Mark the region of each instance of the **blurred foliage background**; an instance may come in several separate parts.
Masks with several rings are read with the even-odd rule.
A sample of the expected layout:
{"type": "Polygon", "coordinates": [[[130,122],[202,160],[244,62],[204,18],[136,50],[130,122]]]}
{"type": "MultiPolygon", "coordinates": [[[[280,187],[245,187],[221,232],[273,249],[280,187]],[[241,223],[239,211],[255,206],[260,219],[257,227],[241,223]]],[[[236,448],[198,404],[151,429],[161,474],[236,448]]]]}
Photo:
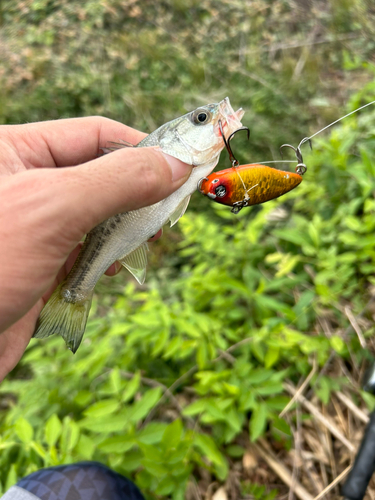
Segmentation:
{"type": "MultiPolygon", "coordinates": [[[[373,348],[375,236],[375,110],[370,107],[319,136],[304,152],[308,170],[300,187],[281,199],[242,211],[238,216],[196,194],[184,219],[151,247],[147,284],[140,288],[126,273],[100,282],[83,344],[74,358],[58,337],[31,343],[21,363],[0,387],[0,492],[39,467],[87,459],[99,460],[134,480],[148,498],[209,498],[222,485],[225,498],[281,499],[289,491],[279,476],[254,446],[261,446],[292,470],[296,465],[295,440],[304,463],[297,481],[314,497],[348,465],[352,457],[335,436],[321,457],[313,441],[323,442],[310,412],[295,405],[280,417],[295,388],[310,374],[307,398],[330,419],[350,441],[359,438],[360,423],[336,402],[335,395],[344,394],[365,411],[374,406],[373,398],[359,390],[360,376],[373,348]],[[344,426],[349,417],[355,419],[352,426],[344,426]]],[[[148,132],[172,118],[229,95],[234,108],[243,107],[246,111],[243,123],[251,129],[250,143],[238,136],[232,145],[242,163],[279,159],[278,147],[283,143],[298,144],[301,139],[357,107],[375,99],[375,7],[364,0],[152,0],[3,0],[0,4],[0,123],[7,124],[100,114],[148,132]]],[[[230,166],[224,154],[217,169],[230,166]]],[[[338,490],[332,490],[328,498],[338,497],[338,490]]]]}

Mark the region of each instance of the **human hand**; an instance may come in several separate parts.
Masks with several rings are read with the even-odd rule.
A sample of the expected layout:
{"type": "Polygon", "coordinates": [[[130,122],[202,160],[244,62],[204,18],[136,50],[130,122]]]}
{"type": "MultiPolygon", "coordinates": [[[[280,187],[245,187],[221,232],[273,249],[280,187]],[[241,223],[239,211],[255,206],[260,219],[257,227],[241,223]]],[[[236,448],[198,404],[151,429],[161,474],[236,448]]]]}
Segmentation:
{"type": "MultiPolygon", "coordinates": [[[[157,148],[124,148],[100,157],[100,147],[106,146],[109,141],[123,139],[135,145],[144,138],[145,134],[114,121],[100,117],[89,117],[20,125],[0,126],[0,333],[0,381],[12,370],[21,357],[34,331],[36,321],[44,305],[55,288],[66,276],[78,256],[81,238],[103,220],[118,213],[134,210],[160,201],[177,189],[185,182],[191,171],[191,167],[163,153],[157,148]]],[[[115,274],[116,268],[114,263],[106,273],[115,274]]]]}

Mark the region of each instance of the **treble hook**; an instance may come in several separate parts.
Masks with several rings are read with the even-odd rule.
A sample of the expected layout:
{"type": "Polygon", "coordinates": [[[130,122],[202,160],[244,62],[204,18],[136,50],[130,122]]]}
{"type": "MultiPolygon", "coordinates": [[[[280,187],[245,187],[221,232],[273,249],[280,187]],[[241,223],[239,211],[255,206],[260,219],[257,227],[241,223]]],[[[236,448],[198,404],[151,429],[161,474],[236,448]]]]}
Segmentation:
{"type": "Polygon", "coordinates": [[[294,146],[287,144],[283,144],[280,148],[279,147],[281,156],[283,157],[282,148],[287,147],[288,147],[294,150],[296,154],[296,156],[298,163],[295,170],[297,174],[302,175],[307,171],[307,168],[303,161],[302,153],[300,148],[304,143],[309,142],[310,148],[312,151],[312,145],[310,137],[306,137],[301,140],[301,141],[297,147],[296,149],[294,146]]]}
{"type": "Polygon", "coordinates": [[[248,127],[242,127],[236,130],[226,139],[223,131],[222,124],[221,120],[219,118],[218,124],[219,122],[219,128],[226,148],[228,152],[231,163],[232,163],[232,167],[237,167],[239,164],[238,160],[235,157],[231,148],[230,143],[231,140],[237,132],[242,131],[247,131],[247,135],[248,141],[250,136],[250,131],[248,127]]]}

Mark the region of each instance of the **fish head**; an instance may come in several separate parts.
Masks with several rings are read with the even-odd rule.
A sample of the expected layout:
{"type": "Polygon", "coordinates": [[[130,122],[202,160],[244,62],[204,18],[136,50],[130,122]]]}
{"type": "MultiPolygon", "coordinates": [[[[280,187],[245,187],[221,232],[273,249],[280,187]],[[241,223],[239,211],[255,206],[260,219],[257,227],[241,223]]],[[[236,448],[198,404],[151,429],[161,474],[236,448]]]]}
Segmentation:
{"type": "Polygon", "coordinates": [[[164,152],[194,166],[201,166],[214,160],[218,160],[220,153],[225,145],[220,129],[219,120],[223,131],[226,138],[236,130],[242,126],[241,122],[244,112],[241,108],[235,112],[230,103],[229,98],[226,98],[219,103],[210,104],[200,107],[193,111],[164,125],[157,130],[152,135],[157,133],[157,143],[164,152]]]}

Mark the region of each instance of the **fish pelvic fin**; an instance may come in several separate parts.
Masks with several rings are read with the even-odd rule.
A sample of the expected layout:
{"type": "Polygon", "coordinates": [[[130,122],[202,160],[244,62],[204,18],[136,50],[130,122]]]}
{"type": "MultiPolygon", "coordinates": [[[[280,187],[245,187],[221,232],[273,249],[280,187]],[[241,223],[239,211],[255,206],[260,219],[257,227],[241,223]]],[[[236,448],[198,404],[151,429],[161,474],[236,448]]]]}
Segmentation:
{"type": "Polygon", "coordinates": [[[148,247],[147,243],[143,243],[142,245],[129,254],[123,257],[118,259],[121,264],[132,274],[141,285],[144,283],[146,275],[147,259],[147,255],[148,247]]]}
{"type": "Polygon", "coordinates": [[[68,348],[75,354],[82,340],[91,304],[93,292],[93,290],[86,300],[74,301],[65,294],[62,293],[62,288],[65,283],[63,281],[55,290],[43,309],[38,319],[33,338],[46,338],[52,335],[57,334],[62,336],[68,348]]]}

